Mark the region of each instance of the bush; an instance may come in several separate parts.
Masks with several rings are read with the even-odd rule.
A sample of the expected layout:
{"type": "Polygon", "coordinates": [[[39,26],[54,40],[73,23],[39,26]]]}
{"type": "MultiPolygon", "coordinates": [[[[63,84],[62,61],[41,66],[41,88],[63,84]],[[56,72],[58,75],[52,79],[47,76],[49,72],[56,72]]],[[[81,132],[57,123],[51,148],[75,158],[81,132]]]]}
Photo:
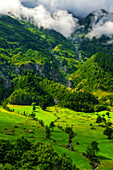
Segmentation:
{"type": "Polygon", "coordinates": [[[96,121],[96,123],[101,123],[102,121],[102,117],[99,115],[98,114],[96,121]]]}
{"type": "Polygon", "coordinates": [[[113,129],[109,127],[106,127],[106,128],[103,133],[104,135],[108,136],[108,139],[112,139],[113,129]]]}
{"type": "Polygon", "coordinates": [[[107,110],[107,106],[100,104],[98,106],[97,104],[94,108],[95,112],[97,112],[107,110]]]}

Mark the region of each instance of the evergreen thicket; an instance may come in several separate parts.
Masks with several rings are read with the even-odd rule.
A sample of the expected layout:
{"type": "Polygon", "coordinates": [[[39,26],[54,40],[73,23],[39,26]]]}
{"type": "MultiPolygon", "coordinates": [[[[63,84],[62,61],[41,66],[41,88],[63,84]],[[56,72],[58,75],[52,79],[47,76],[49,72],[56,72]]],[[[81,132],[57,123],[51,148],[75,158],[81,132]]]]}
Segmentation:
{"type": "Polygon", "coordinates": [[[13,144],[12,144],[7,140],[0,140],[0,169],[4,169],[9,170],[9,169],[13,170],[18,169],[32,169],[39,170],[37,169],[47,170],[51,170],[55,169],[62,170],[64,169],[75,170],[77,169],[75,165],[72,164],[72,160],[64,154],[65,155],[58,155],[58,154],[54,149],[51,144],[47,143],[36,142],[32,144],[28,140],[23,137],[19,138],[18,138],[16,142],[13,144]]]}

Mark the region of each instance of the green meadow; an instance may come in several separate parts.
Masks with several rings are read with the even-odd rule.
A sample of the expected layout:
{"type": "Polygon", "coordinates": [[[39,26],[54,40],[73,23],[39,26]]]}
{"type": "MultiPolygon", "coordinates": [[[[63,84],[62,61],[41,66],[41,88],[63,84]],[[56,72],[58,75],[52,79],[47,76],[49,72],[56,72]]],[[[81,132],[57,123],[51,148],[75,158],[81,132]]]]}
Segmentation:
{"type": "MultiPolygon", "coordinates": [[[[103,132],[105,128],[103,122],[99,124],[100,123],[96,123],[97,113],[91,113],[78,112],[67,109],[61,108],[56,106],[47,108],[46,111],[42,110],[39,106],[36,106],[35,114],[37,119],[38,120],[33,120],[29,115],[31,114],[33,110],[33,106],[23,106],[9,105],[9,108],[14,111],[13,112],[9,112],[4,110],[0,107],[0,127],[0,138],[8,139],[13,142],[18,138],[22,136],[25,136],[29,140],[33,142],[36,140],[44,142],[50,142],[54,147],[59,154],[65,153],[68,157],[69,155],[73,161],[73,163],[77,165],[77,167],[81,170],[88,170],[92,169],[88,159],[84,157],[82,153],[86,151],[87,146],[93,141],[97,141],[99,145],[100,153],[99,151],[98,155],[100,159],[100,169],[108,170],[112,170],[113,168],[113,140],[109,140],[108,141],[107,136],[103,135],[103,132]],[[68,145],[68,137],[69,135],[64,131],[67,126],[72,126],[75,133],[75,135],[72,141],[72,144],[74,148],[74,151],[70,151],[66,146],[68,145]],[[51,136],[48,140],[45,138],[46,134],[45,132],[45,128],[43,127],[39,124],[39,120],[43,120],[44,121],[44,125],[48,125],[48,127],[52,120],[55,124],[55,128],[51,128],[51,136]],[[32,130],[33,133],[29,133],[28,130],[32,130]],[[22,115],[26,112],[26,116],[22,115]]],[[[107,121],[109,121],[113,123],[113,112],[110,112],[110,118],[107,117],[106,112],[107,111],[103,111],[98,113],[101,117],[104,113],[107,121]]]]}

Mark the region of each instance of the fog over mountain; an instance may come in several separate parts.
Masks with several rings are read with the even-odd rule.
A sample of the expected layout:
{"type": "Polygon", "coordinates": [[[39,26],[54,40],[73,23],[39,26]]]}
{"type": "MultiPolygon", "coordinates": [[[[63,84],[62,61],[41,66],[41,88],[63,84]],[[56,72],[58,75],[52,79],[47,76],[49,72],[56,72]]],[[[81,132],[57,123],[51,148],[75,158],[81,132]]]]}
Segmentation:
{"type": "Polygon", "coordinates": [[[0,14],[9,14],[9,13],[13,15],[18,18],[19,18],[23,17],[27,19],[27,20],[32,19],[33,23],[39,26],[37,27],[45,27],[43,28],[53,29],[61,33],[65,36],[67,37],[73,32],[77,22],[77,19],[73,18],[74,17],[65,10],[56,10],[51,13],[50,11],[46,9],[43,5],[39,5],[33,8],[30,8],[23,6],[19,0],[3,0],[5,1],[0,0],[0,14]]]}
{"type": "Polygon", "coordinates": [[[66,10],[71,12],[75,14],[73,15],[81,16],[83,17],[87,15],[91,12],[96,10],[101,9],[111,10],[113,7],[113,1],[111,0],[100,0],[102,1],[94,0],[20,0],[22,3],[28,7],[35,7],[39,5],[44,5],[44,7],[50,11],[61,10],[66,10]]]}
{"type": "MultiPolygon", "coordinates": [[[[11,14],[18,18],[24,17],[28,20],[32,18],[32,21],[39,27],[43,27],[49,29],[53,29],[59,32],[65,36],[65,37],[69,37],[74,30],[77,25],[78,27],[78,19],[73,17],[72,13],[76,16],[84,17],[93,11],[98,10],[101,8],[111,11],[113,11],[113,1],[111,0],[100,0],[102,1],[94,0],[44,0],[3,0],[5,1],[0,0],[0,14],[11,14]]],[[[112,34],[112,30],[113,24],[112,20],[109,17],[104,23],[101,21],[93,27],[90,31],[88,35],[91,39],[94,35],[98,37],[102,35],[100,34],[110,35],[112,34]],[[107,29],[108,31],[105,30],[107,29]]]]}

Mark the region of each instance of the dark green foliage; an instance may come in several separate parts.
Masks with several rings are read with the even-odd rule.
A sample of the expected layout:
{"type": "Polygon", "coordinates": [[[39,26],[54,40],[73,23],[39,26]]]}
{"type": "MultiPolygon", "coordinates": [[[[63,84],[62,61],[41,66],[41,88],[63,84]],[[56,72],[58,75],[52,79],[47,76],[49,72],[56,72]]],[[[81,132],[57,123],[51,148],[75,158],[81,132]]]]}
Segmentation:
{"type": "MultiPolygon", "coordinates": [[[[27,105],[31,105],[33,102],[34,103],[41,106],[43,110],[44,109],[45,110],[47,106],[51,106],[54,105],[54,100],[51,94],[47,94],[49,93],[47,92],[43,89],[44,87],[42,88],[40,84],[40,81],[44,81],[43,80],[35,75],[31,74],[26,74],[28,75],[19,76],[18,78],[14,79],[14,89],[16,89],[11,95],[8,99],[9,103],[14,104],[27,105]],[[37,102],[34,102],[35,101],[37,102]]],[[[33,108],[34,108],[34,104],[33,104],[33,108]]]]}
{"type": "Polygon", "coordinates": [[[46,127],[46,138],[49,139],[50,139],[50,129],[47,125],[46,127]]]}
{"type": "MultiPolygon", "coordinates": [[[[64,83],[65,85],[67,81],[65,77],[66,77],[66,73],[71,73],[75,71],[77,63],[76,57],[76,53],[74,49],[74,47],[64,36],[57,32],[53,30],[50,30],[40,29],[31,24],[27,22],[17,20],[12,17],[3,15],[1,16],[0,17],[0,78],[4,77],[4,80],[10,84],[12,79],[17,76],[17,75],[27,71],[27,72],[31,71],[44,78],[48,78],[48,79],[57,81],[64,83]],[[63,50],[59,48],[57,55],[56,53],[57,45],[58,47],[62,46],[63,50]],[[71,61],[71,57],[72,59],[74,61],[71,61]],[[66,59],[66,62],[63,61],[66,59]]],[[[8,87],[6,91],[4,89],[4,93],[3,99],[5,97],[5,93],[8,93],[9,89],[8,87]]],[[[5,89],[6,88],[6,82],[4,85],[5,89]]],[[[0,89],[0,96],[2,92],[0,89]]]]}
{"type": "Polygon", "coordinates": [[[98,52],[103,52],[111,54],[113,53],[112,44],[107,44],[106,42],[110,40],[111,39],[105,36],[102,36],[102,37],[98,39],[98,38],[95,37],[90,40],[89,38],[82,38],[84,39],[80,42],[78,50],[81,52],[82,58],[84,61],[86,56],[87,57],[89,58],[93,55],[98,52]]]}
{"type": "Polygon", "coordinates": [[[103,119],[102,118],[100,115],[98,115],[96,121],[96,123],[101,123],[103,119]]]}
{"type": "Polygon", "coordinates": [[[66,126],[65,131],[65,132],[69,134],[70,132],[71,130],[72,132],[72,127],[66,126]]]}
{"type": "Polygon", "coordinates": [[[65,131],[65,132],[69,134],[69,145],[72,141],[72,139],[75,135],[75,134],[73,130],[73,127],[66,126],[65,131]]]}
{"type": "Polygon", "coordinates": [[[105,68],[104,69],[105,72],[109,72],[113,73],[113,56],[106,53],[97,53],[97,54],[94,61],[98,63],[101,68],[105,68]]]}
{"type": "Polygon", "coordinates": [[[108,122],[107,121],[106,126],[111,126],[112,124],[112,122],[108,122]]]}
{"type": "Polygon", "coordinates": [[[11,83],[4,78],[4,77],[0,75],[0,104],[1,102],[2,101],[6,98],[12,93],[12,88],[11,90],[12,86],[11,88],[11,83]]]}
{"type": "Polygon", "coordinates": [[[64,94],[62,100],[60,100],[58,104],[60,105],[58,106],[65,107],[69,108],[73,110],[86,112],[90,112],[94,111],[94,105],[97,104],[98,104],[98,100],[91,94],[86,92],[69,92],[65,94],[65,97],[64,94]]]}
{"type": "Polygon", "coordinates": [[[10,164],[6,163],[5,165],[1,164],[0,165],[0,169],[5,170],[15,170],[15,167],[10,164]]]}
{"type": "Polygon", "coordinates": [[[53,120],[52,122],[51,120],[50,127],[51,128],[55,127],[53,120]]]}
{"type": "Polygon", "coordinates": [[[54,149],[51,144],[47,143],[41,143],[36,141],[33,145],[29,142],[23,137],[19,139],[18,139],[14,145],[11,145],[9,141],[5,141],[1,140],[0,143],[0,153],[2,153],[1,159],[0,160],[1,164],[0,165],[0,169],[6,170],[23,169],[36,169],[49,170],[58,169],[60,170],[65,169],[74,170],[78,169],[76,167],[72,165],[72,160],[64,155],[58,155],[56,151],[54,149]]]}
{"type": "Polygon", "coordinates": [[[95,167],[95,163],[99,163],[99,159],[96,154],[99,152],[98,143],[96,141],[92,141],[92,143],[88,146],[86,150],[86,154],[87,158],[91,161],[91,166],[92,164],[93,168],[95,167]]]}
{"type": "Polygon", "coordinates": [[[105,114],[102,115],[104,119],[105,115],[105,114]]]}
{"type": "Polygon", "coordinates": [[[99,104],[95,106],[94,110],[97,112],[107,110],[107,106],[102,104],[99,104]]]}
{"type": "Polygon", "coordinates": [[[36,116],[35,112],[33,112],[29,115],[35,120],[35,116],[36,116]]]}
{"type": "Polygon", "coordinates": [[[108,139],[112,139],[113,129],[107,126],[103,133],[104,135],[108,136],[108,139]]]}
{"type": "Polygon", "coordinates": [[[2,140],[1,138],[0,143],[0,163],[5,163],[5,159],[4,161],[5,158],[5,156],[12,148],[13,150],[13,147],[8,140],[2,140]]]}
{"type": "Polygon", "coordinates": [[[19,90],[15,90],[8,99],[9,103],[19,105],[30,105],[32,102],[32,97],[29,92],[28,92],[23,89],[17,89],[19,90]]]}
{"type": "Polygon", "coordinates": [[[108,112],[106,112],[106,114],[108,117],[109,118],[110,117],[110,113],[108,112]]]}
{"type": "Polygon", "coordinates": [[[98,143],[96,141],[92,141],[92,143],[87,147],[86,154],[87,156],[90,160],[95,159],[93,158],[97,155],[95,154],[99,152],[98,143]]]}
{"type": "Polygon", "coordinates": [[[26,75],[18,76],[18,78],[14,79],[14,89],[16,89],[11,95],[8,99],[9,103],[14,104],[21,104],[21,105],[25,104],[29,105],[33,102],[35,101],[37,105],[39,105],[44,111],[48,106],[52,106],[55,104],[55,100],[57,101],[58,105],[62,107],[66,107],[73,110],[80,111],[90,112],[94,111],[94,105],[98,104],[98,100],[91,94],[86,92],[72,92],[66,89],[67,88],[59,83],[56,83],[47,79],[43,79],[37,76],[36,74],[29,73],[26,75]]]}
{"type": "Polygon", "coordinates": [[[112,67],[112,63],[111,61],[112,55],[111,55],[104,53],[97,53],[85,62],[72,76],[72,80],[77,91],[82,89],[87,91],[92,92],[96,91],[98,89],[105,91],[107,91],[111,92],[113,89],[113,73],[111,67],[112,67]],[[107,63],[107,67],[106,65],[105,63],[107,63]]]}
{"type": "Polygon", "coordinates": [[[73,137],[74,139],[75,134],[73,130],[70,130],[69,133],[69,141],[70,143],[73,137]]]}
{"type": "Polygon", "coordinates": [[[42,125],[40,126],[44,126],[44,124],[43,120],[39,120],[39,123],[42,125]]]}
{"type": "Polygon", "coordinates": [[[59,83],[54,83],[59,81],[66,85],[67,73],[71,73],[75,71],[77,64],[76,60],[77,56],[75,51],[75,47],[64,37],[61,34],[51,30],[38,29],[38,28],[29,23],[21,22],[15,19],[8,16],[0,16],[0,37],[1,41],[0,46],[0,70],[2,74],[0,76],[1,81],[0,90],[0,100],[4,99],[10,95],[9,99],[9,103],[14,104],[27,105],[31,105],[31,103],[36,102],[36,104],[41,106],[44,111],[48,106],[52,106],[55,104],[54,100],[60,107],[67,107],[74,110],[81,111],[90,112],[94,111],[94,106],[98,104],[98,100],[92,95],[88,93],[84,92],[85,91],[91,92],[95,89],[99,88],[103,90],[107,90],[112,91],[112,64],[110,65],[108,64],[112,62],[112,56],[102,53],[98,53],[90,60],[77,71],[72,77],[73,84],[76,88],[76,92],[82,89],[83,92],[79,93],[73,93],[67,90],[64,86],[59,83]],[[13,78],[13,84],[10,82],[13,78]],[[42,79],[38,77],[41,75],[42,79]],[[14,37],[15,32],[16,36],[14,37]],[[52,81],[49,80],[56,80],[52,81]],[[97,58],[100,57],[100,59],[97,58]],[[93,64],[90,63],[93,62],[93,64]]]}
{"type": "Polygon", "coordinates": [[[33,107],[33,111],[36,109],[35,105],[36,107],[36,102],[34,102],[31,104],[33,107]]]}
{"type": "Polygon", "coordinates": [[[51,106],[55,104],[53,99],[51,95],[52,94],[46,94],[48,95],[41,96],[39,102],[39,106],[44,110],[45,110],[47,106],[51,106]]]}
{"type": "Polygon", "coordinates": [[[7,109],[8,100],[4,100],[2,103],[3,108],[6,109],[7,109]]]}
{"type": "Polygon", "coordinates": [[[26,151],[30,149],[31,147],[31,145],[29,141],[26,141],[28,140],[23,137],[22,137],[18,139],[17,140],[14,146],[15,149],[21,151],[26,151]]]}

